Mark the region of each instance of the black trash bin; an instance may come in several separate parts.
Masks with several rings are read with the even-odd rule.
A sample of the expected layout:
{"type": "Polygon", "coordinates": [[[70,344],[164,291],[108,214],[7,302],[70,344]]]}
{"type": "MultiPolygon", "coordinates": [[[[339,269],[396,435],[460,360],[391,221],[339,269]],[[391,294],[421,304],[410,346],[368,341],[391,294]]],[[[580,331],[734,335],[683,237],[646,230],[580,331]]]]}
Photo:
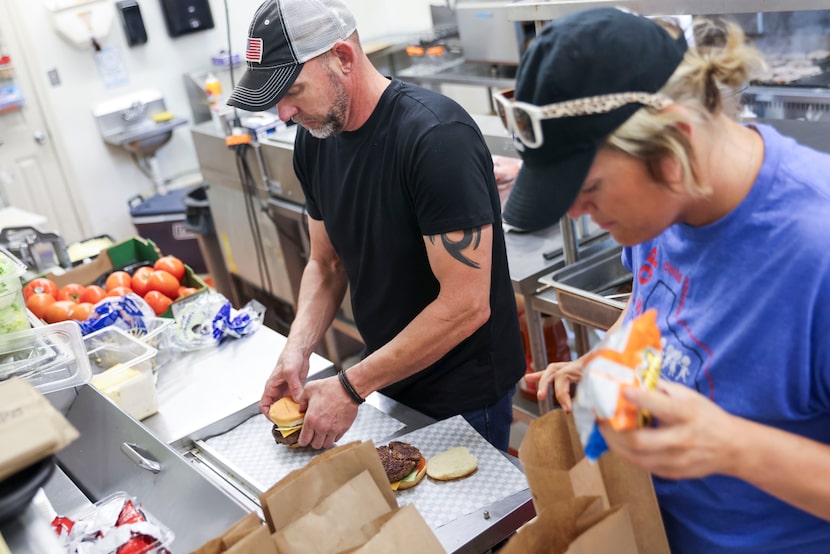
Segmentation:
{"type": "Polygon", "coordinates": [[[196,235],[198,244],[209,274],[213,281],[214,288],[235,304],[231,280],[218,239],[206,193],[208,185],[203,185],[192,190],[184,198],[184,204],[186,208],[185,219],[185,228],[196,235]]]}
{"type": "Polygon", "coordinates": [[[188,230],[185,223],[186,207],[183,199],[193,190],[193,187],[173,190],[164,194],[157,194],[145,199],[138,195],[129,201],[131,218],[139,236],[152,240],[156,244],[163,254],[176,256],[198,273],[205,273],[207,268],[198,243],[198,235],[188,230]]]}

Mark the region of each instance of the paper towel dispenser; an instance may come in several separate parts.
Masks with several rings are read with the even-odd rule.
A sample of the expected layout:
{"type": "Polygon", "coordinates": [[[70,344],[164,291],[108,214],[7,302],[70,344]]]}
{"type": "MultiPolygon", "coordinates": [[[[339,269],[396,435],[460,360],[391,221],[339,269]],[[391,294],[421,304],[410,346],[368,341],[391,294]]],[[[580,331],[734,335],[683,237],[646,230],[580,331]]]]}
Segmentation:
{"type": "Polygon", "coordinates": [[[169,35],[172,37],[213,28],[214,24],[210,7],[209,0],[161,0],[164,15],[169,35]]]}

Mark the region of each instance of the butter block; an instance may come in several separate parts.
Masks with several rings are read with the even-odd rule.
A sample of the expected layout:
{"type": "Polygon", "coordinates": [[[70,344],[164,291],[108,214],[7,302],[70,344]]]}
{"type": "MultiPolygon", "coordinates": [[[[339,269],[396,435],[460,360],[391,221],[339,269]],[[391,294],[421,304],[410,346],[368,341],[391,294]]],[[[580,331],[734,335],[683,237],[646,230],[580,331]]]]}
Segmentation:
{"type": "Polygon", "coordinates": [[[92,377],[91,383],[126,412],[138,420],[141,420],[158,412],[158,397],[153,376],[151,371],[140,371],[122,364],[117,364],[108,370],[92,377]]]}

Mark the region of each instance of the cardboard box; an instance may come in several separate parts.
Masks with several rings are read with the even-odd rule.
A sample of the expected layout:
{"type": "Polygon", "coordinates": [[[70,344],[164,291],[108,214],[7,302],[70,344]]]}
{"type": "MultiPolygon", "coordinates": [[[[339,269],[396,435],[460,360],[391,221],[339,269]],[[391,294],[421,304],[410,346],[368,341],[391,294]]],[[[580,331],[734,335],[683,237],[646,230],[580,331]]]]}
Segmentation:
{"type": "MultiPolygon", "coordinates": [[[[116,270],[141,262],[154,262],[163,255],[156,245],[151,240],[142,238],[130,238],[103,251],[93,260],[60,274],[48,273],[44,276],[55,282],[59,288],[71,283],[78,283],[86,286],[92,284],[102,276],[116,270]]],[[[207,290],[207,285],[189,266],[185,264],[185,274],[181,282],[183,286],[196,288],[198,293],[207,290]]],[[[172,306],[161,317],[172,317],[172,306]]]]}

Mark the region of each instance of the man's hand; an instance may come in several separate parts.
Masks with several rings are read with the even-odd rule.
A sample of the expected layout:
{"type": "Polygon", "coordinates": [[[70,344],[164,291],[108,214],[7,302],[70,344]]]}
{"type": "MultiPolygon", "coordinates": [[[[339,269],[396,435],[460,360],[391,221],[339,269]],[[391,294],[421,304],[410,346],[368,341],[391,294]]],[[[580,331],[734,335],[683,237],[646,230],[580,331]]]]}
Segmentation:
{"type": "Polygon", "coordinates": [[[542,400],[547,397],[549,385],[554,384],[554,395],[557,402],[567,414],[572,411],[571,394],[571,385],[578,382],[581,378],[583,366],[581,358],[574,361],[568,362],[551,363],[544,371],[532,373],[525,376],[526,382],[530,384],[537,383],[537,399],[542,400]]]}
{"type": "Polygon", "coordinates": [[[282,397],[291,396],[298,404],[303,393],[303,383],[308,374],[309,366],[309,358],[299,350],[290,348],[286,346],[279,358],[273,371],[266,383],[260,403],[260,410],[267,417],[272,404],[282,397]]]}
{"type": "Polygon", "coordinates": [[[347,396],[337,376],[324,379],[314,380],[307,383],[305,389],[299,402],[301,411],[305,411],[305,417],[298,443],[301,446],[310,446],[316,449],[329,448],[344,435],[356,419],[359,406],[347,396]]]}

